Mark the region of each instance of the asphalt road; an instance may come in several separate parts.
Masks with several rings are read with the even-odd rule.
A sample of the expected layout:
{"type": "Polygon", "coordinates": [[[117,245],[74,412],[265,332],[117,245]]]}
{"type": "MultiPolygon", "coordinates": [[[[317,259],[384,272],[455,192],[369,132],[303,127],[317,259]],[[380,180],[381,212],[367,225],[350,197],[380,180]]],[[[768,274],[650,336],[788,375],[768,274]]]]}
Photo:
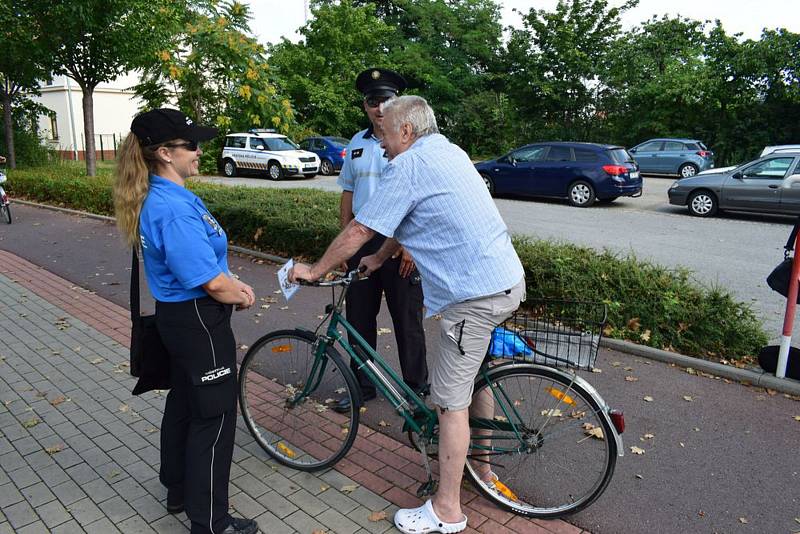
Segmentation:
{"type": "MultiPolygon", "coordinates": [[[[625,456],[618,460],[614,477],[602,497],[588,509],[567,519],[572,523],[598,534],[625,533],[660,534],[730,532],[749,534],[790,533],[800,530],[795,518],[800,517],[800,458],[796,452],[800,436],[800,403],[780,394],[690,374],[685,370],[603,349],[596,364],[603,372],[584,375],[612,406],[623,409],[626,417],[625,456]],[[644,454],[632,454],[631,445],[643,449],[644,454]]],[[[122,306],[127,306],[130,258],[113,225],[104,222],[16,204],[14,225],[0,225],[0,246],[122,306]]],[[[234,255],[229,259],[232,270],[254,286],[260,305],[257,309],[233,314],[238,346],[248,346],[267,331],[298,326],[315,327],[330,292],[304,287],[287,305],[277,293],[276,266],[234,255]],[[268,297],[279,300],[262,309],[268,297]]],[[[370,426],[400,438],[400,422],[383,401],[373,401],[362,418],[370,426]],[[390,424],[386,428],[377,424],[382,420],[390,424]]],[[[393,334],[379,336],[380,349],[397,368],[393,334]]],[[[436,335],[428,335],[429,361],[436,357],[436,335]]],[[[378,326],[391,328],[391,320],[384,310],[378,326]]],[[[543,212],[551,205],[524,204],[543,212]]],[[[426,324],[427,332],[435,332],[436,324],[426,324]]]]}
{"type": "MultiPolygon", "coordinates": [[[[671,268],[684,267],[690,270],[697,281],[708,286],[720,286],[730,291],[740,300],[752,305],[772,340],[780,338],[786,301],[766,285],[765,278],[782,258],[783,247],[795,219],[789,217],[728,213],[714,218],[702,219],[690,216],[686,208],[668,205],[667,191],[674,178],[647,176],[644,180],[644,194],[638,198],[621,198],[609,205],[599,205],[586,209],[575,208],[556,200],[529,200],[502,198],[496,199],[497,205],[512,234],[574,243],[601,250],[606,248],[622,255],[631,255],[671,268]]],[[[202,180],[218,183],[262,187],[285,188],[306,187],[339,192],[335,176],[318,176],[312,179],[289,179],[277,182],[256,178],[203,177],[202,180]]],[[[796,319],[800,331],[800,319],[796,319]]]]}

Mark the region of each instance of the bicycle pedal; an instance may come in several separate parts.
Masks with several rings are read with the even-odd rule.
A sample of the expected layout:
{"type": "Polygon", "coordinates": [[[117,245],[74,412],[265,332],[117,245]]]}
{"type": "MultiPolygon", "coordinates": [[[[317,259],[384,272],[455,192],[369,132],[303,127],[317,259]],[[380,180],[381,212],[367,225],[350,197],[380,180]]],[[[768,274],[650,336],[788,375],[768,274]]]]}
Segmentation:
{"type": "Polygon", "coordinates": [[[426,482],[420,485],[416,493],[419,499],[420,498],[431,496],[437,492],[438,486],[438,480],[431,479],[426,482]]]}

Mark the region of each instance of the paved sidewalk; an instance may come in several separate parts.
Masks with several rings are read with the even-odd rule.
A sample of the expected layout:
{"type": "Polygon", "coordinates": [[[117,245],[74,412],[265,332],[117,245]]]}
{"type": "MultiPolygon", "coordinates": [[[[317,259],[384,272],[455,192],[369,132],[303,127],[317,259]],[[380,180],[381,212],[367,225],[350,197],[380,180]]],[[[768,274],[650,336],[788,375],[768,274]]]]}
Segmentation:
{"type": "MultiPolygon", "coordinates": [[[[165,491],[158,480],[159,431],[165,395],[154,392],[135,398],[129,394],[134,382],[127,369],[128,311],[13,254],[0,251],[0,379],[0,532],[39,533],[45,532],[168,533],[189,531],[186,515],[171,516],[164,507],[165,491]]],[[[240,419],[237,431],[230,490],[232,507],[241,515],[257,519],[264,533],[300,532],[373,533],[396,531],[389,521],[398,506],[418,505],[420,501],[412,494],[422,476],[418,455],[405,445],[364,426],[355,444],[360,455],[358,464],[344,458],[334,470],[312,474],[287,469],[270,460],[249,435],[240,419]],[[376,519],[375,512],[385,512],[387,519],[376,519]]],[[[561,521],[528,520],[500,510],[472,492],[463,491],[471,532],[500,533],[581,533],[580,529],[561,521]]]]}

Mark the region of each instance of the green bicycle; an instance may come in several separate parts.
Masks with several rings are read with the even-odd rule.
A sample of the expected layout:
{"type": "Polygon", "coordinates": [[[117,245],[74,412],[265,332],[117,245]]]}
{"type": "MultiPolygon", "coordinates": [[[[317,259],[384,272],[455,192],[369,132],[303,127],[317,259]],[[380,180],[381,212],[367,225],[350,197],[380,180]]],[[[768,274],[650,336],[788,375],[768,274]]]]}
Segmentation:
{"type": "MultiPolygon", "coordinates": [[[[604,305],[563,301],[528,302],[526,312],[518,311],[494,333],[489,353],[476,378],[470,417],[471,446],[465,468],[468,479],[489,501],[520,515],[552,519],[582,510],[601,495],[612,477],[617,457],[624,454],[620,435],[624,429],[623,413],[611,410],[594,388],[571,369],[593,367],[605,317],[604,305]],[[512,337],[511,343],[494,335],[499,332],[512,337]],[[580,315],[595,314],[594,321],[581,320],[580,315]]],[[[376,351],[367,344],[341,314],[347,286],[358,278],[355,270],[336,280],[304,284],[332,288],[332,301],[316,331],[299,329],[270,332],[251,346],[241,363],[239,400],[244,421],[258,444],[276,461],[296,469],[315,472],[332,466],[349,452],[358,433],[362,401],[355,377],[336,345],[355,361],[403,419],[412,446],[420,452],[428,479],[416,492],[421,497],[436,492],[430,460],[436,457],[438,439],[437,412],[425,404],[376,351]],[[341,415],[328,407],[342,396],[349,397],[351,410],[341,415]],[[346,333],[356,341],[349,344],[346,333]]],[[[352,456],[353,461],[366,452],[358,450],[352,456]]]]}

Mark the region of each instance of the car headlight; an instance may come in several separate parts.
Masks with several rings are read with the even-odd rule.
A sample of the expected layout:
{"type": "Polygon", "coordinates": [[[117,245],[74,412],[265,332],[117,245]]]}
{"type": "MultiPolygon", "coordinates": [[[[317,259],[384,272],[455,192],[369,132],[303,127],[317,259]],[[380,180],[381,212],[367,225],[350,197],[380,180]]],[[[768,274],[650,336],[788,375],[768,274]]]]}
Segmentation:
{"type": "Polygon", "coordinates": [[[670,187],[669,190],[674,189],[678,187],[679,185],[679,181],[676,180],[670,187]]]}

